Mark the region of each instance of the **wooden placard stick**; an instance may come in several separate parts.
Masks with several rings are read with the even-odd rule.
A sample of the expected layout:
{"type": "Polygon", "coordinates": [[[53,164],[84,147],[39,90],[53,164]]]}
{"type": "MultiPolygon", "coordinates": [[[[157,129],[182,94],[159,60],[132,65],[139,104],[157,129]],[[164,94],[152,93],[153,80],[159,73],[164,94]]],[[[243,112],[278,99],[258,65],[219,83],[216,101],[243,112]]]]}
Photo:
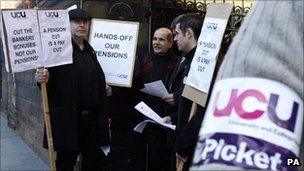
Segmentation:
{"type": "MultiPolygon", "coordinates": [[[[176,165],[177,171],[182,171],[185,163],[187,160],[187,158],[186,158],[183,160],[182,160],[178,158],[177,159],[177,167],[176,165]]],[[[190,113],[188,121],[189,122],[192,117],[193,117],[196,112],[197,108],[197,103],[195,103],[193,102],[192,104],[190,113]]]]}
{"type": "MultiPolygon", "coordinates": [[[[56,155],[54,149],[52,133],[52,128],[51,124],[49,108],[47,91],[47,87],[46,83],[41,83],[41,92],[43,105],[44,119],[46,131],[48,146],[48,150],[50,163],[51,169],[52,171],[56,171],[56,164],[55,166],[56,155]]],[[[43,68],[40,68],[40,70],[43,70],[43,68]]]]}
{"type": "Polygon", "coordinates": [[[188,121],[189,122],[196,112],[197,108],[197,103],[195,103],[193,102],[192,104],[190,113],[188,121]]]}
{"type": "MultiPolygon", "coordinates": [[[[55,166],[56,155],[54,149],[52,133],[52,130],[50,116],[48,100],[47,92],[47,88],[46,83],[41,83],[41,91],[43,107],[44,119],[46,130],[48,146],[48,150],[50,163],[51,171],[56,171],[56,164],[55,166]]],[[[30,1],[24,0],[23,0],[23,4],[25,8],[29,8],[29,5],[30,1]]],[[[44,68],[40,68],[38,69],[43,71],[44,68]]]]}

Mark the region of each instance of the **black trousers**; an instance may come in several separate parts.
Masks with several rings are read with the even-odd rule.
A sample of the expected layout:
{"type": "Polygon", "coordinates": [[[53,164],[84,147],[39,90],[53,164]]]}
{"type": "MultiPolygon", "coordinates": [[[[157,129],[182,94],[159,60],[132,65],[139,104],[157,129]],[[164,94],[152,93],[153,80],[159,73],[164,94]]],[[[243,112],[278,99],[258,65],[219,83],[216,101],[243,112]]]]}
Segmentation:
{"type": "Polygon", "coordinates": [[[167,171],[169,170],[170,162],[170,150],[167,146],[167,135],[166,130],[158,125],[148,123],[143,133],[147,141],[148,145],[148,171],[167,171]]]}
{"type": "Polygon", "coordinates": [[[74,151],[56,150],[57,154],[56,165],[57,171],[72,171],[76,163],[78,155],[81,154],[81,171],[85,171],[98,170],[98,171],[107,170],[108,164],[106,160],[106,157],[102,151],[99,147],[100,138],[102,138],[98,132],[96,115],[94,115],[94,112],[86,110],[86,111],[80,113],[79,124],[79,129],[74,131],[78,131],[78,137],[79,151],[74,151]]]}
{"type": "Polygon", "coordinates": [[[73,169],[76,163],[78,155],[81,154],[81,171],[89,171],[96,170],[100,171],[107,170],[107,165],[108,165],[105,160],[105,157],[101,151],[57,151],[56,167],[57,171],[73,171],[73,169]]]}

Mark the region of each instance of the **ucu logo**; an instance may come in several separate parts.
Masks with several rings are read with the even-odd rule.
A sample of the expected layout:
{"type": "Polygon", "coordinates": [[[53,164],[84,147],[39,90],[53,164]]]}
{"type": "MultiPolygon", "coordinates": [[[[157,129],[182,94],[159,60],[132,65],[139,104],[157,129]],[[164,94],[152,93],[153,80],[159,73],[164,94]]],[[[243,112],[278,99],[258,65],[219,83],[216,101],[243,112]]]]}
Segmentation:
{"type": "Polygon", "coordinates": [[[237,115],[243,119],[252,120],[257,119],[262,116],[266,111],[268,117],[272,122],[278,126],[289,130],[293,133],[295,127],[297,114],[299,109],[299,103],[293,101],[292,108],[290,113],[284,113],[284,115],[290,114],[290,118],[286,120],[282,120],[278,117],[277,108],[280,97],[278,94],[272,93],[267,98],[263,93],[258,90],[254,89],[248,89],[242,92],[237,89],[232,89],[229,100],[225,107],[221,109],[218,108],[218,103],[221,95],[221,91],[216,91],[216,96],[214,101],[213,112],[214,117],[226,117],[230,116],[233,109],[234,109],[237,115]],[[262,110],[261,109],[257,109],[251,112],[245,111],[243,107],[243,103],[245,99],[250,98],[255,98],[259,103],[263,103],[267,105],[266,109],[262,110]]]}
{"type": "Polygon", "coordinates": [[[11,12],[12,19],[13,18],[25,18],[26,16],[26,15],[25,11],[22,11],[18,12],[11,12]]]}
{"type": "Polygon", "coordinates": [[[207,29],[214,31],[216,31],[218,27],[218,24],[216,23],[208,22],[207,25],[207,29]]]}
{"type": "Polygon", "coordinates": [[[55,17],[59,17],[59,16],[58,12],[45,12],[46,17],[50,17],[51,18],[55,17]]]}
{"type": "Polygon", "coordinates": [[[125,74],[117,74],[117,77],[122,78],[127,78],[127,75],[125,74]]]}

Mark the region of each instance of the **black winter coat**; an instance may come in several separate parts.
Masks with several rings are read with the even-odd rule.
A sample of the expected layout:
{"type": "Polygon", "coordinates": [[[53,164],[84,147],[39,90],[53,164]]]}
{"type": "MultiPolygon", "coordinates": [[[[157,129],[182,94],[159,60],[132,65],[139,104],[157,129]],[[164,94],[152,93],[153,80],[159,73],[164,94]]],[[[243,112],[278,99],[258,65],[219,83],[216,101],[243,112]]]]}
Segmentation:
{"type": "MultiPolygon", "coordinates": [[[[175,65],[177,60],[177,58],[173,53],[169,52],[167,54],[163,55],[156,54],[153,52],[149,52],[143,59],[141,63],[141,71],[139,76],[140,78],[139,79],[141,83],[141,87],[144,87],[143,83],[144,84],[149,83],[155,81],[161,80],[167,89],[168,89],[168,84],[175,65]]],[[[143,93],[140,93],[141,97],[146,104],[150,107],[158,114],[162,117],[167,116],[167,112],[166,111],[169,107],[164,100],[159,97],[157,97],[143,93]]]]}
{"type": "MultiPolygon", "coordinates": [[[[190,69],[191,62],[195,52],[196,48],[194,48],[184,56],[178,59],[174,70],[169,83],[169,89],[170,93],[173,93],[175,103],[172,117],[174,123],[177,122],[179,116],[178,115],[178,110],[180,110],[184,111],[185,107],[185,106],[184,102],[180,102],[182,97],[181,96],[182,92],[184,88],[184,80],[186,76],[187,76],[190,69]],[[179,106],[182,104],[182,107],[179,106]]],[[[188,104],[185,105],[188,106],[188,104]]]]}
{"type": "MultiPolygon", "coordinates": [[[[107,120],[108,111],[105,82],[105,76],[102,69],[99,64],[93,48],[85,41],[84,53],[82,53],[76,43],[73,40],[73,64],[69,64],[50,68],[48,69],[50,74],[49,80],[47,84],[47,88],[51,122],[54,145],[55,150],[79,150],[78,137],[79,126],[78,128],[80,112],[85,106],[94,109],[98,124],[97,135],[99,140],[96,146],[107,145],[109,144],[109,130],[107,120]],[[81,94],[82,89],[79,86],[81,67],[95,68],[94,69],[95,76],[88,76],[96,85],[96,89],[91,92],[93,99],[95,98],[95,102],[90,102],[90,97],[84,100],[81,94]],[[76,68],[75,60],[82,57],[92,57],[91,63],[86,63],[87,66],[83,66],[76,68]]],[[[44,142],[44,147],[47,147],[46,138],[44,142]]]]}

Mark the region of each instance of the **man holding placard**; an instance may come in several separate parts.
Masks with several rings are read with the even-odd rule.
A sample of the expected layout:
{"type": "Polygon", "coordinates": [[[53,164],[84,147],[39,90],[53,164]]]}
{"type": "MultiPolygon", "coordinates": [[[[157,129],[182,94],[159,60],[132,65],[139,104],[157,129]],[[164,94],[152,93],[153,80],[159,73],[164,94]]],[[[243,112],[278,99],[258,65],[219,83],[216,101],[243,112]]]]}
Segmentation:
{"type": "Polygon", "coordinates": [[[49,104],[51,116],[52,129],[54,141],[54,146],[57,153],[56,166],[57,170],[73,170],[79,153],[82,155],[82,170],[102,170],[102,161],[104,156],[100,150],[100,146],[109,145],[109,131],[106,117],[108,113],[107,106],[105,77],[103,71],[98,62],[94,50],[85,39],[88,34],[90,21],[92,18],[88,12],[80,9],[76,9],[69,12],[71,24],[71,32],[73,40],[73,64],[65,65],[36,71],[35,77],[38,83],[47,83],[48,86],[49,104]]]}
{"type": "MultiPolygon", "coordinates": [[[[171,78],[170,83],[170,92],[173,93],[163,98],[170,104],[174,104],[177,108],[177,126],[176,135],[177,139],[175,149],[176,152],[179,152],[183,154],[177,154],[177,157],[181,155],[185,157],[187,156],[191,156],[192,149],[188,150],[183,148],[188,142],[183,141],[179,140],[185,126],[188,122],[189,113],[191,109],[192,101],[189,100],[181,96],[181,93],[183,89],[185,84],[185,80],[188,74],[193,57],[196,50],[197,42],[201,29],[203,22],[203,17],[198,14],[193,13],[191,14],[184,14],[179,16],[173,21],[172,26],[175,34],[174,41],[176,41],[178,48],[183,54],[176,66],[171,78]]],[[[198,117],[194,117],[195,122],[200,123],[202,119],[202,115],[197,115],[198,117]]],[[[195,144],[193,142],[193,150],[195,144]]],[[[168,118],[163,118],[166,120],[168,118]]]]}

